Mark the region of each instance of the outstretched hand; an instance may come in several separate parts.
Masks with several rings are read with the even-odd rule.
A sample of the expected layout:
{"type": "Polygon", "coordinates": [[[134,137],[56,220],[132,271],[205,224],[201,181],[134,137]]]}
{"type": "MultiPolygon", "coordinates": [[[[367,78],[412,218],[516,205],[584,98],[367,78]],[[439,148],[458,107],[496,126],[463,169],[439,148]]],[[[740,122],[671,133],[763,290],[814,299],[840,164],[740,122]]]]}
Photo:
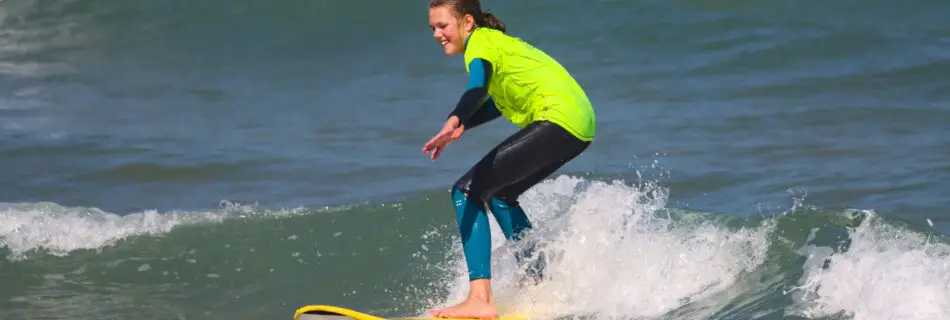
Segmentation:
{"type": "Polygon", "coordinates": [[[437,159],[446,146],[451,143],[460,138],[464,132],[464,126],[459,126],[457,118],[453,117],[446,121],[447,122],[439,132],[425,144],[422,150],[425,154],[429,154],[432,160],[437,159]]]}

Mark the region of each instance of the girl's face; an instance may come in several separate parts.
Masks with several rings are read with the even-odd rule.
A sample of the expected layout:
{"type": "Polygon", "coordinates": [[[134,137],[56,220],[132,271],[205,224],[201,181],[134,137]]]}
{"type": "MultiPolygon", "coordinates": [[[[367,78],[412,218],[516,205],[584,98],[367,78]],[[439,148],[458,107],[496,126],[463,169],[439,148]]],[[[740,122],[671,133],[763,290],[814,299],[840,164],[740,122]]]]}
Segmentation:
{"type": "Polygon", "coordinates": [[[429,9],[429,24],[433,31],[433,36],[436,41],[440,43],[446,55],[449,56],[464,52],[464,43],[474,26],[474,19],[469,15],[465,15],[461,20],[453,13],[452,6],[446,5],[429,9]]]}

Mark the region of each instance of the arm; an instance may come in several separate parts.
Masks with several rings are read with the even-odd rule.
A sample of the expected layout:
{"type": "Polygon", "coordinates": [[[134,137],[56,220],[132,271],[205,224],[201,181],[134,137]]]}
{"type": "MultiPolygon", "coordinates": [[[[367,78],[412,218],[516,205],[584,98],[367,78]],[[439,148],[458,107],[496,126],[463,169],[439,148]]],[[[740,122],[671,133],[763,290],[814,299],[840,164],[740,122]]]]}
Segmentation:
{"type": "Polygon", "coordinates": [[[468,89],[463,94],[455,109],[450,113],[449,118],[456,117],[459,125],[469,129],[494,119],[501,115],[495,106],[493,101],[488,96],[488,85],[490,81],[492,73],[492,65],[489,61],[479,58],[475,58],[470,63],[469,67],[470,73],[468,89]]]}
{"type": "Polygon", "coordinates": [[[492,100],[485,101],[488,96],[488,85],[492,72],[492,66],[487,60],[476,58],[469,64],[470,76],[469,87],[463,95],[456,107],[449,116],[439,133],[437,134],[424,145],[423,152],[430,155],[431,159],[436,160],[446,145],[460,138],[465,130],[499,117],[500,113],[492,100]]]}
{"type": "Polygon", "coordinates": [[[468,121],[465,125],[465,130],[469,130],[478,126],[479,125],[486,123],[502,115],[495,105],[494,100],[489,96],[485,103],[478,110],[468,121]]]}

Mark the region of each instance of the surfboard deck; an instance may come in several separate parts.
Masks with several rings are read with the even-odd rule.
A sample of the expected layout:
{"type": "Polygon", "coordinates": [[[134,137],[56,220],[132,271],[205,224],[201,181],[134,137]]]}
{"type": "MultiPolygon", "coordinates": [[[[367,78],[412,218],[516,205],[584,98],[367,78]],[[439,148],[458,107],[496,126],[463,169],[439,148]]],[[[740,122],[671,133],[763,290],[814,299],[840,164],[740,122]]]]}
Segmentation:
{"type": "MultiPolygon", "coordinates": [[[[343,307],[327,305],[310,305],[299,308],[295,313],[294,320],[472,320],[470,319],[447,318],[430,316],[400,317],[394,318],[385,318],[370,314],[361,312],[343,307]]],[[[527,320],[526,317],[515,315],[501,315],[495,320],[527,320]]]]}

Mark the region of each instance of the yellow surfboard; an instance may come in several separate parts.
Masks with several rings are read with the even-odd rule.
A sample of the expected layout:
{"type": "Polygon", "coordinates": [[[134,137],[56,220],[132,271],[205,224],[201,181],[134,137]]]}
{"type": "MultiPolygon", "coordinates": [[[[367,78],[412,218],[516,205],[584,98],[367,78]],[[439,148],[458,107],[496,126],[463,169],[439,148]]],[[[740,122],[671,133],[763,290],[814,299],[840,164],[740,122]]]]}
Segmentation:
{"type": "MultiPolygon", "coordinates": [[[[309,305],[298,309],[294,316],[294,320],[472,320],[470,319],[461,319],[447,318],[428,316],[411,317],[385,318],[337,306],[321,305],[309,305]]],[[[515,315],[502,315],[494,320],[528,320],[526,317],[515,315]]]]}

